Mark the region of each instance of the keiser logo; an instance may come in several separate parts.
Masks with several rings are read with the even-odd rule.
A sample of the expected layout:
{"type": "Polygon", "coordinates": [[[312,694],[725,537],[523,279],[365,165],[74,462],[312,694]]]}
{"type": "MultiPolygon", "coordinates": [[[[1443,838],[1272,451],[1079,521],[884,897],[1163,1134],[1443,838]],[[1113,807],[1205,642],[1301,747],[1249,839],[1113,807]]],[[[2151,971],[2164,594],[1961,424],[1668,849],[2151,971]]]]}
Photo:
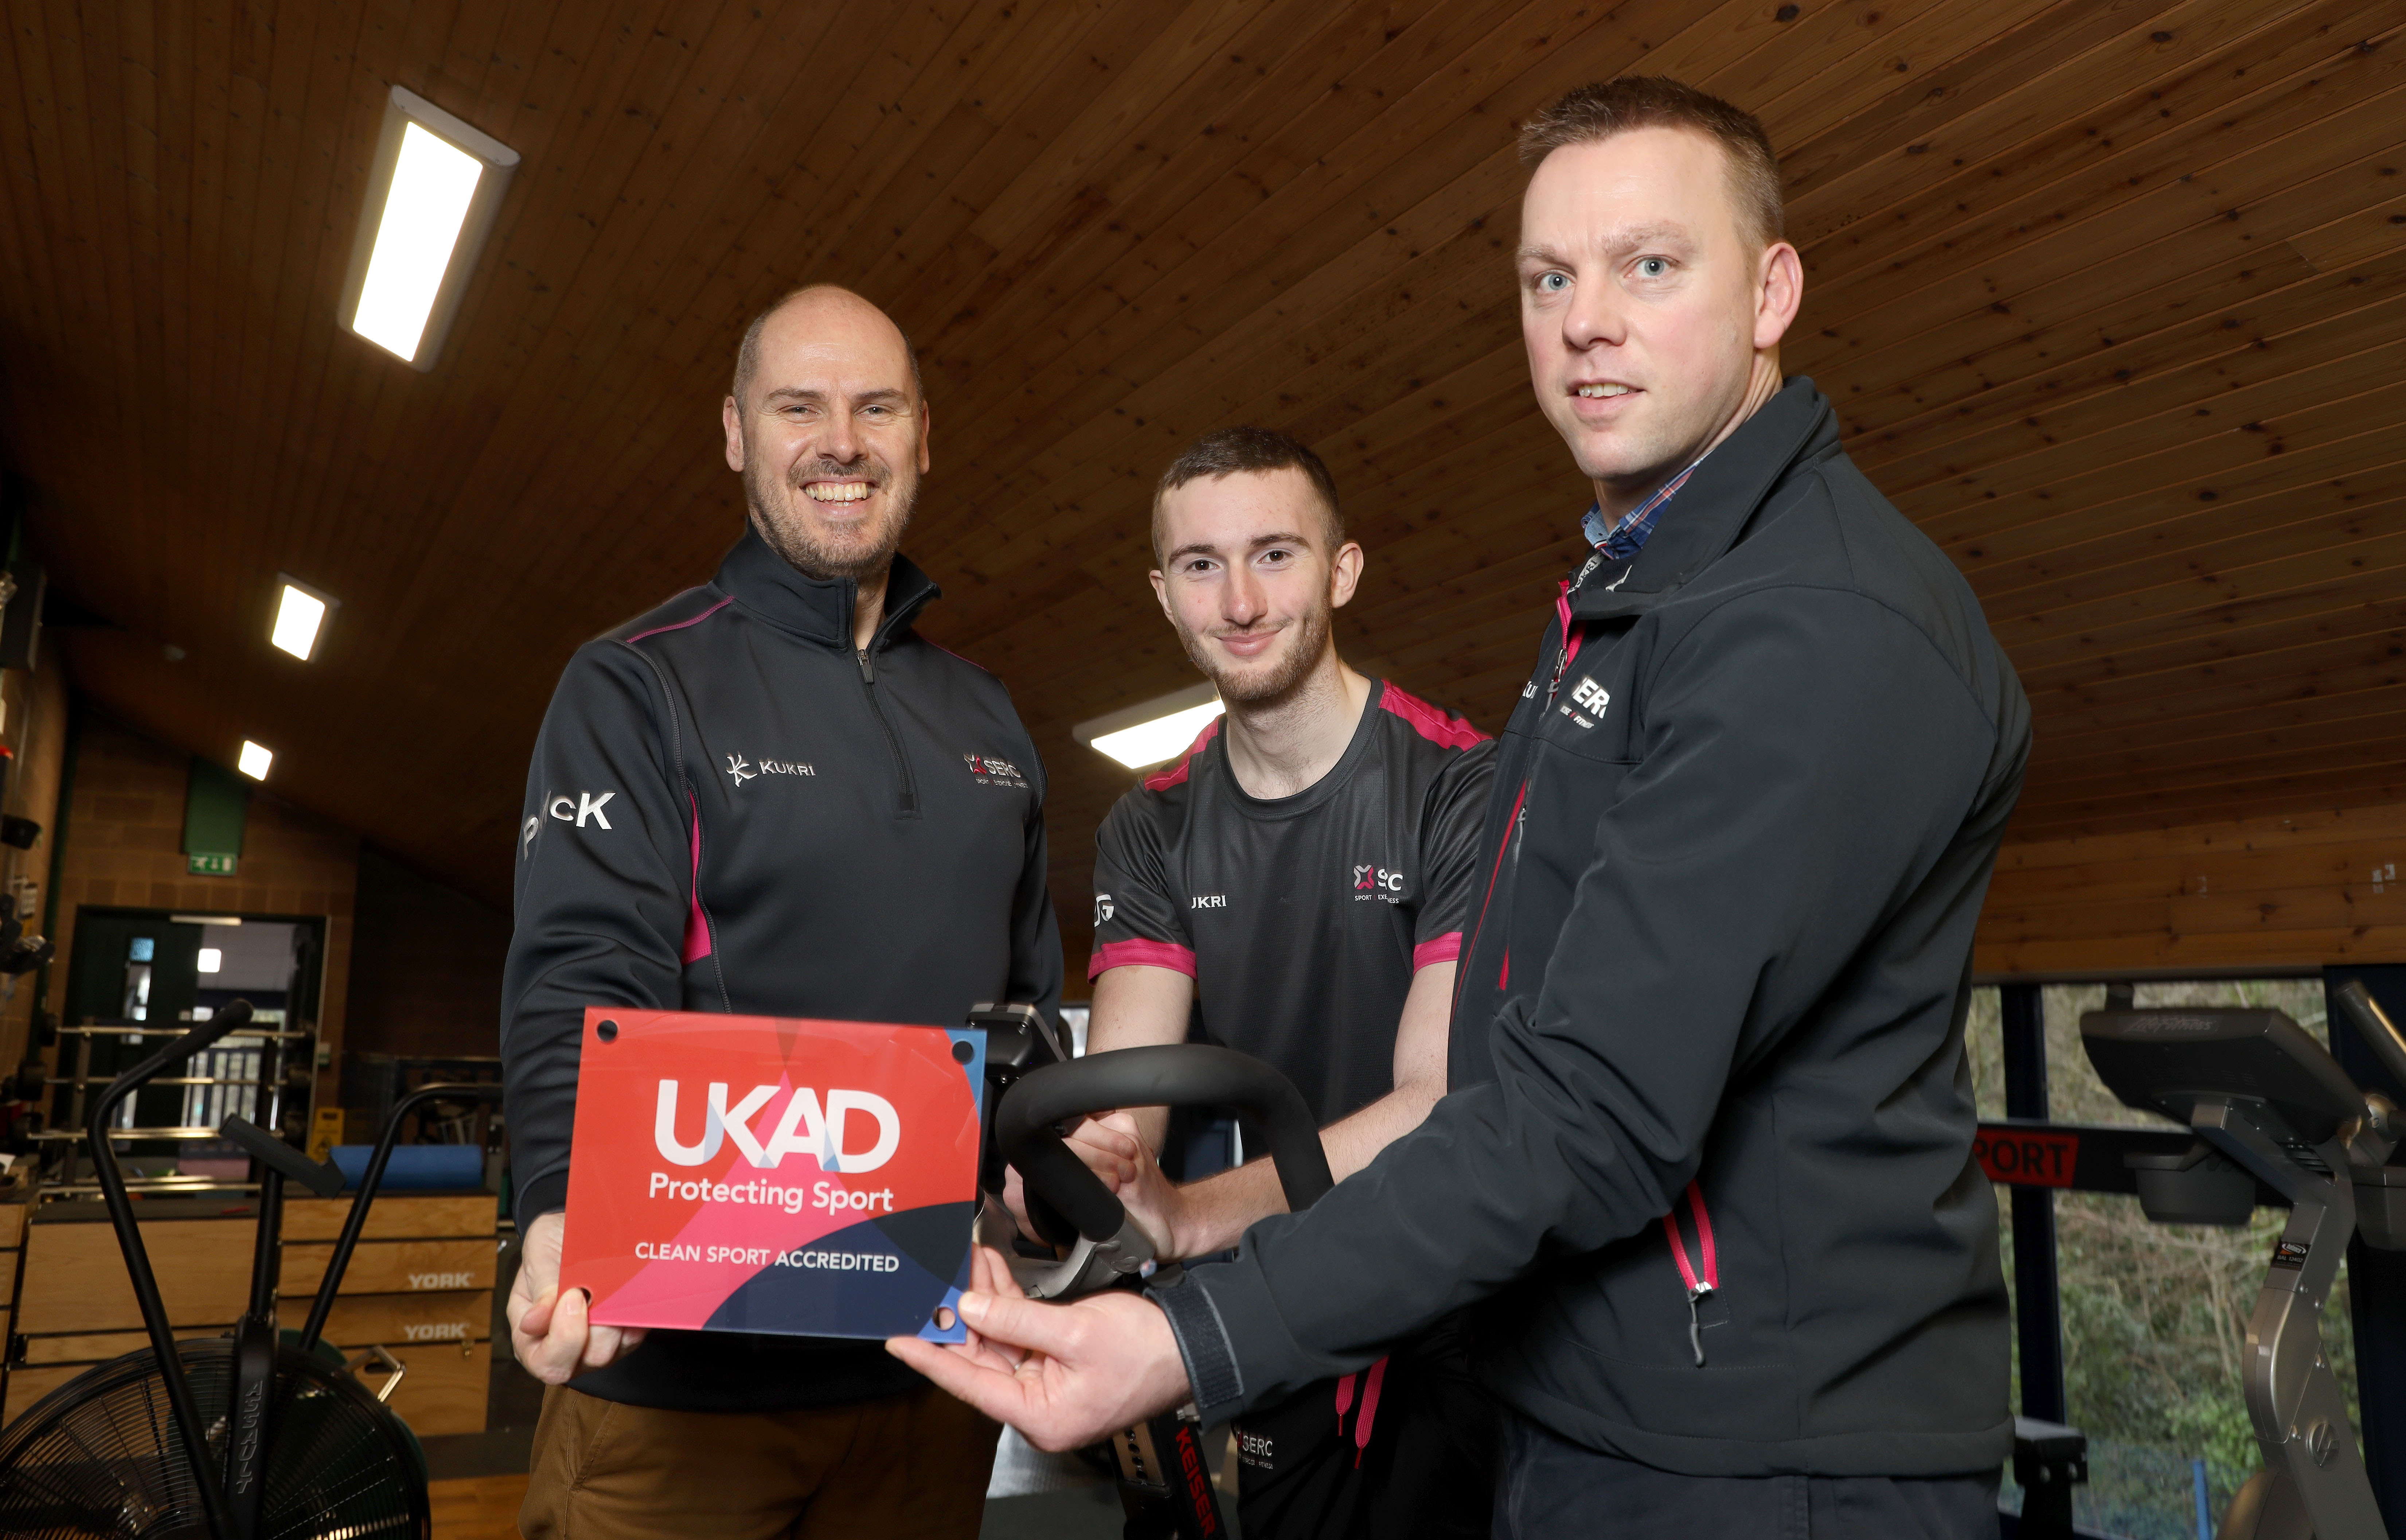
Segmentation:
{"type": "Polygon", "coordinates": [[[1378,897],[1396,902],[1404,891],[1407,878],[1400,870],[1390,870],[1371,865],[1353,865],[1352,869],[1352,889],[1358,899],[1378,897]]]}
{"type": "Polygon", "coordinates": [[[1014,789],[1026,788],[1026,782],[1013,763],[994,756],[967,752],[963,756],[976,783],[983,785],[996,785],[1014,789]]]}
{"type": "Polygon", "coordinates": [[[676,1136],[679,1081],[659,1081],[655,1123],[656,1148],[672,1165],[696,1167],[712,1160],[729,1138],[755,1168],[774,1169],[788,1153],[804,1153],[817,1160],[820,1170],[854,1174],[874,1171],[886,1164],[899,1148],[900,1117],[890,1102],[872,1092],[829,1089],[824,1109],[814,1088],[796,1087],[774,1131],[762,1142],[749,1123],[774,1095],[777,1087],[757,1085],[730,1109],[725,1081],[709,1084],[703,1135],[698,1143],[685,1144],[676,1136]],[[844,1149],[848,1115],[866,1112],[876,1123],[875,1140],[868,1150],[854,1153],[844,1149]]]}

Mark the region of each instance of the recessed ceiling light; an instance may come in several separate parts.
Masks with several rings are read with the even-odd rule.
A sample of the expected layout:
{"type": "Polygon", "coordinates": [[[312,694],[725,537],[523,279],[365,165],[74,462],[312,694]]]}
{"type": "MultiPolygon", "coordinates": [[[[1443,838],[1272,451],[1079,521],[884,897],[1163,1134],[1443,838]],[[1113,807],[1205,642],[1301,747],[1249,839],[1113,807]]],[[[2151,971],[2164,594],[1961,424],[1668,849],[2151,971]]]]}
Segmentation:
{"type": "Polygon", "coordinates": [[[275,646],[304,661],[310,657],[327,615],[337,601],[279,572],[279,599],[270,640],[275,646]]]}
{"type": "Polygon", "coordinates": [[[214,974],[221,971],[222,951],[217,948],[200,948],[197,954],[197,971],[204,974],[214,974]]]}
{"type": "Polygon", "coordinates": [[[1205,683],[1072,727],[1072,738],[1131,769],[1142,769],[1172,759],[1188,746],[1207,724],[1224,711],[1213,686],[1205,683]]]}
{"type": "Polygon", "coordinates": [[[393,87],[389,100],[340,311],[345,326],[424,372],[432,367],[519,158],[516,151],[400,86],[393,87]]]}
{"type": "Polygon", "coordinates": [[[241,746],[237,767],[241,773],[258,781],[265,781],[273,760],[273,752],[254,742],[246,740],[241,746]]]}

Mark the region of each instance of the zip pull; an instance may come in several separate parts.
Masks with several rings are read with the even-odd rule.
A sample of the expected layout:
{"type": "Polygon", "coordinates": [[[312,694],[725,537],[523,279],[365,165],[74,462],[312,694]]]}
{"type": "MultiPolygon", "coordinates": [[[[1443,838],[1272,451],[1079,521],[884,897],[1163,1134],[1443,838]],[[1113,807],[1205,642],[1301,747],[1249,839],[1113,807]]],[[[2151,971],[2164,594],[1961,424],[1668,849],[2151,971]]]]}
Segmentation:
{"type": "Polygon", "coordinates": [[[1701,1334],[1700,1306],[1704,1298],[1717,1292],[1719,1280],[1716,1245],[1708,1214],[1697,1181],[1691,1180],[1685,1192],[1698,1233],[1701,1254],[1701,1268],[1691,1264],[1677,1224],[1676,1212],[1664,1214],[1661,1222],[1686,1289],[1686,1296],[1691,1317],[1690,1336],[1697,1368],[1706,1366],[1701,1334]]]}
{"type": "Polygon", "coordinates": [[[868,649],[856,649],[856,656],[857,665],[865,685],[873,686],[874,681],[873,666],[868,649]]]}

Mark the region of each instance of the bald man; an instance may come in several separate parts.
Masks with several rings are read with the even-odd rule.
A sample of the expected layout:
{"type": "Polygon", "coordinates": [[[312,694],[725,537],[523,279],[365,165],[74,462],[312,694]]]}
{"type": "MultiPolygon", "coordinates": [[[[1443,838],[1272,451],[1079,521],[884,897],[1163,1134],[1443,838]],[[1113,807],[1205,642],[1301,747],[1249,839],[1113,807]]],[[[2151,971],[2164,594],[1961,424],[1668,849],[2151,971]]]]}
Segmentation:
{"type": "Polygon", "coordinates": [[[939,589],[898,550],[928,461],[928,411],[908,342],[889,318],[857,295],[822,285],[788,294],[746,330],[722,411],[727,462],[743,479],[749,526],[710,581],[581,647],[564,671],[535,748],[517,843],[516,927],[505,972],[502,1035],[523,1261],[507,1305],[514,1352],[547,1387],[521,1525],[527,1536],[975,1536],[998,1429],[867,1342],[743,1334],[624,1330],[588,1322],[584,1293],[557,1289],[583,1012],[594,1005],[868,1021],[957,1024],[980,1001],[1021,1001],[1056,1011],[1063,965],[1046,887],[1042,767],[999,681],[915,635],[912,623],[939,589]]]}

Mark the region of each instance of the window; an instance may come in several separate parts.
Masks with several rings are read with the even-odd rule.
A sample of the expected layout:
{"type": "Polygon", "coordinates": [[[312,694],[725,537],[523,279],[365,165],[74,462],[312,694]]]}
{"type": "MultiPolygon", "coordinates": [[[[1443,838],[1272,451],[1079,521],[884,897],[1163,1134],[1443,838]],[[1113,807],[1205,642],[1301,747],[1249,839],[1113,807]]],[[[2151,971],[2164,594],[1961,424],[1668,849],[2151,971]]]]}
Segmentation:
{"type": "MultiPolygon", "coordinates": [[[[2068,1420],[2090,1439],[2091,1477],[2077,1514],[2083,1526],[2146,1540],[2187,1540],[2200,1533],[2194,1462],[2204,1461],[2209,1537],[2230,1495],[2260,1462],[2241,1392],[2240,1352],[2272,1242],[2287,1218],[2285,1209],[2262,1208],[2242,1228],[2158,1224],[2147,1220],[2134,1197],[2062,1191],[2055,1204],[2068,1420]]],[[[2079,1036],[2080,1015],[2104,1006],[2103,984],[2049,984],[2043,988],[2049,1118],[2054,1122],[2170,1126],[2162,1117],[2121,1105],[2090,1067],[2079,1036]]],[[[2138,983],[2136,1006],[2273,1006],[2328,1043],[2323,983],[2319,978],[2138,983]]],[[[1981,1118],[2004,1117],[2001,996],[1996,987],[1976,990],[1966,1034],[1981,1118]]],[[[2342,1270],[2321,1324],[2324,1348],[2356,1418],[2356,1381],[2346,1272],[2342,1270]]],[[[2014,1284],[2013,1243],[2007,1190],[1999,1188],[2000,1233],[2008,1289],[2014,1284]]]]}

